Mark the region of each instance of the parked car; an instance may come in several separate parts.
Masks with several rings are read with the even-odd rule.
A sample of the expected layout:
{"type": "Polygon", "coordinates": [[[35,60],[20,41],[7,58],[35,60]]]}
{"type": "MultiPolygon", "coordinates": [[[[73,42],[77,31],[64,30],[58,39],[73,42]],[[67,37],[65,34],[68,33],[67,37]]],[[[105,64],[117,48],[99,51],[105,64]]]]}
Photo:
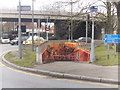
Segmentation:
{"type": "MultiPolygon", "coordinates": [[[[10,44],[13,45],[18,45],[18,40],[19,40],[17,36],[16,38],[10,41],[10,44]]],[[[24,43],[22,42],[28,39],[28,36],[22,36],[21,39],[21,43],[24,43]]]]}
{"type": "Polygon", "coordinates": [[[9,40],[8,34],[2,34],[1,39],[0,37],[1,41],[0,39],[1,43],[3,43],[5,44],[10,43],[10,38],[9,40]]]}
{"type": "MultiPolygon", "coordinates": [[[[43,37],[35,36],[34,37],[34,44],[39,44],[44,42],[45,41],[43,37]]],[[[32,44],[32,36],[30,36],[27,40],[23,41],[23,44],[29,44],[27,45],[32,44]]]]}
{"type": "MultiPolygon", "coordinates": [[[[76,42],[86,42],[86,37],[81,37],[75,40],[73,41],[76,42]]],[[[90,43],[91,43],[91,38],[89,37],[87,37],[87,42],[90,43]]]]}

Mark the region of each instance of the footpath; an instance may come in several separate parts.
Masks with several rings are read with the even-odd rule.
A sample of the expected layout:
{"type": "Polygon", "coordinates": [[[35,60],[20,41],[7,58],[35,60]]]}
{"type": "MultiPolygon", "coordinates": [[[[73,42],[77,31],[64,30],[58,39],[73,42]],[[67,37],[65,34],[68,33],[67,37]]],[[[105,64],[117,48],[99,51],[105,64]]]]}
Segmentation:
{"type": "Polygon", "coordinates": [[[118,74],[119,76],[118,72],[119,74],[118,70],[118,66],[99,66],[92,64],[85,63],[65,61],[56,61],[58,62],[47,63],[49,64],[38,65],[33,68],[35,69],[42,70],[46,71],[55,72],[63,74],[65,74],[74,75],[72,76],[76,75],[76,77],[81,76],[81,78],[90,80],[100,80],[100,83],[102,79],[105,82],[119,81],[118,80],[118,74]]]}

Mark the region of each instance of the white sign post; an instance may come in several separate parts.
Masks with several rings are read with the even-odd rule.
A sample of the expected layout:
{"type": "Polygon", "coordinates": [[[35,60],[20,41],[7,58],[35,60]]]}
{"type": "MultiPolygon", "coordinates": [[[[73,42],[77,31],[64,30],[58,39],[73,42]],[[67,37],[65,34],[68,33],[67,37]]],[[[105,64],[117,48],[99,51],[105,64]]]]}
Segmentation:
{"type": "Polygon", "coordinates": [[[95,61],[95,57],[94,48],[94,23],[95,19],[94,19],[97,15],[97,11],[98,9],[93,6],[90,8],[92,20],[92,34],[91,47],[90,57],[90,61],[91,63],[95,61]]]}
{"type": "Polygon", "coordinates": [[[18,36],[19,40],[18,38],[18,56],[21,60],[22,58],[22,51],[21,38],[21,1],[19,0],[19,16],[18,20],[19,18],[19,23],[18,36]]]}
{"type": "Polygon", "coordinates": [[[21,0],[19,0],[19,6],[17,6],[17,11],[19,11],[19,15],[18,19],[20,20],[18,20],[19,24],[18,35],[19,40],[18,38],[18,56],[21,60],[22,56],[22,50],[21,37],[21,11],[30,11],[31,9],[31,7],[29,6],[21,6],[21,0]]]}

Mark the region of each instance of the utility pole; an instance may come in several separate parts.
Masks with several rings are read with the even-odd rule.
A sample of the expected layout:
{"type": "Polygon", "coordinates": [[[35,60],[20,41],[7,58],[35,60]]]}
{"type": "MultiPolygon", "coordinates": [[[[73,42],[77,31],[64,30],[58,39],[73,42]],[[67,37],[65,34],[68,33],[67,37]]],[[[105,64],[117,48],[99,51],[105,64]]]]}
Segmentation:
{"type": "Polygon", "coordinates": [[[21,60],[22,56],[22,51],[21,38],[21,1],[19,0],[19,23],[18,36],[19,40],[18,41],[18,56],[21,60]]]}
{"type": "Polygon", "coordinates": [[[103,28],[101,29],[102,37],[102,42],[104,40],[105,28],[103,28]]]}
{"type": "Polygon", "coordinates": [[[40,26],[41,22],[39,18],[38,20],[38,32],[39,36],[38,34],[39,38],[41,36],[40,33],[40,28],[41,24],[40,26]]]}
{"type": "Polygon", "coordinates": [[[86,14],[86,44],[87,44],[88,32],[88,14],[86,14]]]}
{"type": "Polygon", "coordinates": [[[95,60],[94,47],[94,17],[92,17],[92,36],[91,47],[90,60],[92,62],[96,61],[95,60]]]}
{"type": "Polygon", "coordinates": [[[46,31],[46,39],[48,42],[48,20],[49,16],[47,19],[46,31]]]}
{"type": "Polygon", "coordinates": [[[70,24],[69,26],[69,37],[68,41],[70,42],[70,33],[71,35],[70,30],[70,24]]]}
{"type": "Polygon", "coordinates": [[[0,20],[0,37],[2,37],[3,30],[3,26],[2,17],[0,20]]]}
{"type": "Polygon", "coordinates": [[[73,19],[72,21],[73,17],[72,19],[73,9],[73,4],[72,0],[71,1],[71,42],[73,39],[73,19]]]}
{"type": "Polygon", "coordinates": [[[34,51],[34,1],[36,0],[32,0],[32,51],[34,51]]]}

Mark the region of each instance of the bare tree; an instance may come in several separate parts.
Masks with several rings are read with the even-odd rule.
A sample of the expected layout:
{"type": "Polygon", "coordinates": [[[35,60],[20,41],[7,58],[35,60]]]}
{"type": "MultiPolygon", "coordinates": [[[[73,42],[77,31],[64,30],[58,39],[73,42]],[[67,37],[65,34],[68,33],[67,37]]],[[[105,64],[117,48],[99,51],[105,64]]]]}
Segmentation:
{"type": "MultiPolygon", "coordinates": [[[[118,26],[117,33],[120,34],[120,1],[118,2],[114,2],[112,3],[116,6],[117,12],[118,24],[118,26]]],[[[120,43],[118,44],[117,45],[117,51],[120,52],[120,43]]]]}

